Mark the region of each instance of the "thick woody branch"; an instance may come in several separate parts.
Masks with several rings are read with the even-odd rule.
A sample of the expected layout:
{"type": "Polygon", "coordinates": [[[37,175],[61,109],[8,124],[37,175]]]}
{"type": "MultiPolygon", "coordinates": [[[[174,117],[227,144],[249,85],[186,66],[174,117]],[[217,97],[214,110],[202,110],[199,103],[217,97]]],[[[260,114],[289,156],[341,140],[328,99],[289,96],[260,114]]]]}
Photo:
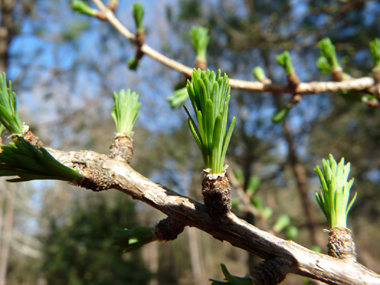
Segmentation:
{"type": "MultiPolygon", "coordinates": [[[[271,84],[267,84],[257,81],[246,81],[235,79],[231,79],[229,80],[231,88],[261,92],[284,93],[309,94],[314,94],[328,92],[334,92],[346,90],[349,91],[360,91],[376,87],[375,86],[375,82],[373,78],[367,77],[339,82],[319,82],[299,83],[295,89],[285,85],[271,84]]],[[[141,51],[153,59],[171,68],[188,76],[190,76],[193,69],[167,57],[158,52],[149,46],[145,44],[141,46],[141,51]]],[[[115,16],[113,12],[102,3],[101,0],[92,0],[95,4],[105,15],[110,24],[125,37],[136,44],[136,36],[132,33],[123,25],[120,22],[115,16]]]]}
{"type": "Polygon", "coordinates": [[[272,260],[276,258],[280,258],[291,263],[289,272],[315,279],[331,284],[380,284],[380,276],[356,262],[351,260],[342,260],[318,253],[305,248],[291,241],[283,240],[257,228],[238,218],[231,212],[227,213],[226,217],[220,220],[212,219],[207,213],[204,205],[151,181],[134,170],[127,164],[115,159],[89,151],[69,152],[47,149],[59,161],[71,167],[77,168],[84,177],[85,185],[78,185],[94,190],[105,190],[113,188],[121,191],[135,199],[139,200],[166,214],[173,220],[179,223],[197,228],[209,234],[222,241],[226,241],[233,245],[252,253],[266,260],[272,260]]]}

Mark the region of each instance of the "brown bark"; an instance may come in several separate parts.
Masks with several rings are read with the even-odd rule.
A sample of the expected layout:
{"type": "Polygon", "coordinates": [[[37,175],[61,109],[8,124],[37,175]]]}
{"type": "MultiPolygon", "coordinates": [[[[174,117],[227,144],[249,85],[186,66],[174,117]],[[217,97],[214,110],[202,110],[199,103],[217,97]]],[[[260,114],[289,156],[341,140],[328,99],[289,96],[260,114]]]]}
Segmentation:
{"type": "MultiPolygon", "coordinates": [[[[213,219],[208,215],[205,206],[189,198],[182,196],[171,190],[149,180],[134,170],[127,164],[110,158],[106,155],[101,155],[91,151],[69,152],[60,151],[48,148],[47,150],[59,161],[71,167],[78,165],[78,158],[82,164],[103,169],[94,172],[103,175],[94,177],[85,177],[93,182],[96,190],[106,181],[112,181],[110,187],[118,190],[159,210],[169,216],[174,220],[186,225],[194,227],[206,232],[220,240],[224,240],[237,247],[241,248],[266,260],[272,260],[277,257],[286,260],[291,263],[289,272],[322,281],[328,284],[380,284],[380,276],[355,261],[335,258],[309,250],[291,241],[286,241],[259,229],[238,218],[233,213],[228,212],[224,219],[213,219]]],[[[82,174],[89,174],[92,172],[81,169],[82,174]]]]}

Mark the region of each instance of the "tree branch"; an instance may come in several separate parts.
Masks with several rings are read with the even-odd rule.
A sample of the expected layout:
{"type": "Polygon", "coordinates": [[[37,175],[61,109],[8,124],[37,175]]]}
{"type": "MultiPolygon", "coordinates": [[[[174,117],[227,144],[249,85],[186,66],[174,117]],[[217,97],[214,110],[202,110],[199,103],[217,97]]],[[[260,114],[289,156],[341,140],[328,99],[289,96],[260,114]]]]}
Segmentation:
{"type": "MultiPolygon", "coordinates": [[[[329,92],[335,92],[345,90],[360,91],[370,89],[375,87],[375,82],[373,78],[369,77],[364,77],[362,78],[339,82],[318,82],[300,83],[296,88],[292,88],[286,85],[272,84],[264,84],[258,81],[246,81],[235,79],[229,79],[229,81],[231,88],[260,92],[285,93],[310,94],[329,92]]],[[[158,52],[149,46],[145,44],[141,46],[141,51],[155,60],[171,68],[188,76],[190,76],[193,69],[167,57],[158,52]]],[[[125,37],[136,44],[136,36],[132,33],[123,25],[120,22],[115,16],[113,12],[103,4],[101,0],[92,0],[95,4],[105,15],[110,24],[125,37]]]]}
{"type": "Polygon", "coordinates": [[[197,228],[209,234],[222,241],[226,241],[235,246],[252,253],[266,260],[277,258],[287,259],[291,263],[290,272],[299,275],[319,280],[331,284],[380,284],[380,276],[356,262],[348,260],[342,260],[315,252],[301,246],[291,241],[286,241],[259,229],[236,217],[233,213],[229,212],[223,220],[214,220],[207,213],[204,205],[181,195],[159,184],[153,182],[134,170],[127,163],[90,151],[67,152],[46,148],[58,160],[68,166],[76,168],[84,178],[78,185],[96,191],[114,188],[130,196],[134,199],[141,201],[164,213],[174,220],[189,226],[197,228]]]}

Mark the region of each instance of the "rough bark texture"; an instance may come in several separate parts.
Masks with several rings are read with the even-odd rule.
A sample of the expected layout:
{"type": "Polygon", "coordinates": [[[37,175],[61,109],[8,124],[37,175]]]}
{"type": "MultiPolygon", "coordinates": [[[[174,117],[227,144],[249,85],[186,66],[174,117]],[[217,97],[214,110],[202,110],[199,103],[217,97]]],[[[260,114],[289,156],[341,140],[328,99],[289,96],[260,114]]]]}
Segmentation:
{"type": "MultiPolygon", "coordinates": [[[[177,222],[197,228],[209,234],[222,241],[226,241],[233,245],[256,255],[266,260],[272,260],[276,258],[283,258],[291,262],[290,272],[299,275],[319,280],[331,284],[380,284],[380,276],[351,259],[339,259],[315,252],[290,241],[286,241],[259,229],[238,218],[228,211],[224,219],[214,219],[209,216],[204,205],[153,182],[143,176],[131,168],[128,164],[112,159],[107,156],[88,151],[74,152],[65,152],[46,148],[58,161],[74,168],[78,163],[78,157],[82,158],[82,165],[101,168],[97,173],[102,173],[103,177],[85,178],[93,181],[94,185],[98,183],[102,184],[104,180],[113,182],[112,187],[163,212],[177,222]]],[[[98,184],[95,189],[99,188],[98,184]]]]}
{"type": "Polygon", "coordinates": [[[262,261],[259,265],[254,268],[251,273],[252,281],[254,285],[275,285],[281,283],[286,277],[289,272],[290,268],[292,264],[288,259],[278,258],[274,258],[276,259],[262,261]]]}
{"type": "Polygon", "coordinates": [[[207,211],[211,217],[216,218],[223,218],[230,210],[232,206],[231,197],[231,189],[227,176],[219,177],[215,180],[209,179],[207,174],[202,183],[202,192],[204,199],[204,201],[207,211]]]}
{"type": "Polygon", "coordinates": [[[352,233],[350,229],[346,228],[339,227],[335,227],[329,230],[329,240],[327,245],[328,249],[328,254],[333,257],[341,259],[351,259],[352,261],[356,261],[357,253],[356,255],[355,244],[352,237],[352,233]]]}
{"type": "Polygon", "coordinates": [[[174,220],[172,218],[168,217],[162,220],[155,226],[154,235],[156,237],[157,241],[168,241],[175,240],[179,234],[183,232],[185,226],[184,224],[174,220]]]}
{"type": "Polygon", "coordinates": [[[127,162],[125,163],[129,163],[133,155],[133,144],[131,138],[126,136],[122,136],[120,137],[116,137],[110,147],[110,150],[109,157],[118,159],[127,162]]]}
{"type": "Polygon", "coordinates": [[[33,131],[28,130],[23,136],[24,139],[29,142],[36,147],[39,148],[43,147],[43,144],[39,137],[35,136],[32,132],[33,131]]]}

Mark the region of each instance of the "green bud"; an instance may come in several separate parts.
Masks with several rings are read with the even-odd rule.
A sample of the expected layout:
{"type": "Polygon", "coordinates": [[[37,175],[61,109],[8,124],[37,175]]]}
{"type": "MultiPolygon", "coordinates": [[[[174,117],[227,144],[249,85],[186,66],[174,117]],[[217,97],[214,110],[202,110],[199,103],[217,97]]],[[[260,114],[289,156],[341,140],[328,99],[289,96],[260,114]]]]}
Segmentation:
{"type": "Polygon", "coordinates": [[[287,106],[284,107],[276,112],[274,116],[272,117],[272,121],[275,123],[279,123],[283,121],[291,108],[287,106]]]}
{"type": "Polygon", "coordinates": [[[284,51],[283,53],[276,56],[276,59],[279,64],[283,66],[287,75],[294,73],[294,68],[293,68],[291,59],[290,55],[288,51],[284,51]]]}
{"type": "Polygon", "coordinates": [[[86,2],[77,0],[73,0],[71,4],[71,8],[76,12],[93,16],[95,15],[97,11],[89,6],[86,2]]]}
{"type": "Polygon", "coordinates": [[[294,226],[289,226],[286,231],[287,238],[290,240],[295,240],[297,238],[298,234],[298,228],[294,226]]]}
{"type": "Polygon", "coordinates": [[[370,46],[371,56],[373,60],[375,68],[378,69],[380,69],[380,39],[378,38],[377,37],[374,41],[370,42],[370,46]]]}
{"type": "Polygon", "coordinates": [[[191,29],[190,34],[192,41],[193,46],[198,60],[206,60],[206,52],[209,41],[208,29],[203,27],[197,26],[195,26],[191,29]]]}
{"type": "Polygon", "coordinates": [[[262,209],[262,202],[260,198],[255,196],[254,196],[252,197],[251,198],[251,204],[255,206],[259,211],[262,209]]]}
{"type": "Polygon", "coordinates": [[[290,222],[291,222],[290,217],[286,215],[281,215],[277,220],[273,228],[275,232],[280,232],[288,226],[289,226],[290,222]]]}
{"type": "Polygon", "coordinates": [[[267,208],[264,208],[261,214],[265,219],[269,219],[273,214],[273,209],[269,207],[265,207],[267,208]]]}
{"type": "Polygon", "coordinates": [[[265,78],[266,78],[265,72],[264,72],[263,68],[262,68],[258,66],[257,66],[252,70],[252,74],[260,81],[264,79],[265,78]]]}
{"type": "MultiPolygon", "coordinates": [[[[340,69],[336,54],[335,46],[334,46],[329,38],[325,38],[319,42],[318,46],[320,49],[321,57],[323,57],[327,60],[324,62],[319,62],[322,60],[318,60],[321,67],[323,67],[323,71],[321,70],[323,72],[327,72],[327,67],[326,63],[327,62],[329,64],[331,68],[329,73],[336,69],[340,69]]],[[[318,63],[317,61],[317,65],[318,67],[318,63]]]]}
{"type": "Polygon", "coordinates": [[[178,108],[181,105],[186,101],[188,97],[187,88],[185,87],[183,88],[182,88],[175,90],[173,94],[167,98],[166,99],[170,104],[171,108],[176,109],[174,108],[178,108]]]}
{"type": "Polygon", "coordinates": [[[137,31],[143,33],[144,31],[143,19],[144,15],[144,7],[142,3],[135,3],[134,2],[132,11],[135,22],[137,29],[137,31]]]}
{"type": "Polygon", "coordinates": [[[116,229],[116,235],[114,236],[114,240],[112,244],[121,247],[125,252],[129,252],[137,249],[142,247],[143,245],[147,244],[156,240],[154,234],[154,227],[136,226],[130,229],[125,228],[125,229],[116,229]]]}
{"type": "Polygon", "coordinates": [[[251,176],[249,179],[247,187],[247,193],[250,193],[248,194],[253,195],[256,191],[258,188],[260,184],[260,178],[256,176],[251,176]]]}

